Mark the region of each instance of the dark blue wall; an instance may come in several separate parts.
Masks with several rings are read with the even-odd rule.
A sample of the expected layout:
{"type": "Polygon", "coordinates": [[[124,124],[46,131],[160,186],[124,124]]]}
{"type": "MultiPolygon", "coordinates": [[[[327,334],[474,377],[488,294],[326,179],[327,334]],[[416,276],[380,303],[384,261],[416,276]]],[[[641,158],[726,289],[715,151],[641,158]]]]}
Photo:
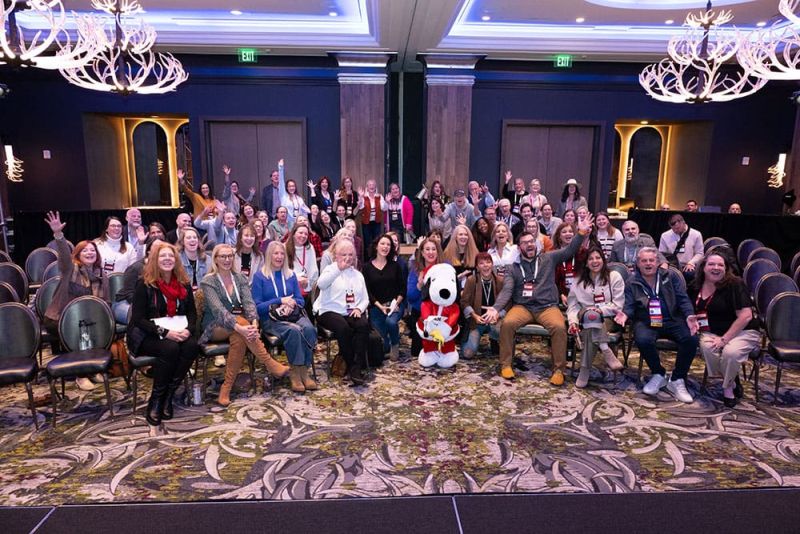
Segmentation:
{"type": "Polygon", "coordinates": [[[797,84],[771,82],[757,94],[731,102],[697,105],[661,103],[649,97],[639,85],[637,77],[643,65],[609,64],[578,64],[569,71],[555,71],[551,64],[487,61],[478,64],[473,92],[470,174],[473,179],[488,180],[496,189],[500,174],[503,120],[512,119],[564,122],[587,121],[602,123],[605,135],[602,150],[602,173],[593,185],[593,197],[606,200],[611,172],[614,141],[614,124],[621,120],[682,121],[711,121],[713,125],[712,150],[705,204],[725,207],[733,201],[741,201],[748,212],[776,213],[780,211],[782,190],[767,189],[767,168],[775,163],[779,152],[790,152],[796,108],[788,100],[797,84]],[[751,157],[749,167],[740,166],[741,156],[751,157]]]}
{"type": "Polygon", "coordinates": [[[271,59],[253,67],[240,67],[234,58],[189,56],[181,58],[191,77],[175,93],[158,96],[121,96],[85,90],[70,85],[59,74],[30,69],[20,72],[0,71],[0,80],[12,87],[12,94],[0,102],[0,139],[14,145],[17,156],[24,161],[24,183],[8,185],[11,210],[86,209],[90,206],[84,144],[82,117],[83,113],[182,115],[189,117],[194,158],[193,162],[195,177],[202,177],[202,167],[200,119],[215,117],[305,117],[308,148],[307,155],[309,176],[330,175],[338,183],[340,156],[339,92],[335,63],[327,57],[288,61],[281,58],[271,59]],[[52,160],[42,160],[42,149],[50,149],[52,160]]]}

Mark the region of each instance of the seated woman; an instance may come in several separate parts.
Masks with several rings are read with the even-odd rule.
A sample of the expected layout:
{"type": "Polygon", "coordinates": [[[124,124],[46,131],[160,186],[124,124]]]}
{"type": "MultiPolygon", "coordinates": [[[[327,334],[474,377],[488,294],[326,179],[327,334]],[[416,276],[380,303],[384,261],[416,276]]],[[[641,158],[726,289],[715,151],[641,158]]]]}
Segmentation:
{"type": "Polygon", "coordinates": [[[363,275],[355,269],[356,251],[351,241],[343,239],[337,243],[334,263],[327,266],[321,273],[318,282],[320,293],[313,307],[319,325],[332,332],[339,345],[339,353],[347,364],[348,374],[353,385],[361,385],[365,383],[362,372],[367,356],[370,327],[366,314],[369,298],[363,275]]]}
{"type": "Polygon", "coordinates": [[[236,271],[246,277],[251,285],[255,275],[261,268],[264,263],[264,256],[260,251],[256,245],[256,241],[257,237],[255,228],[250,224],[246,224],[241,229],[237,237],[237,242],[235,252],[234,264],[236,271]]]}
{"type": "Polygon", "coordinates": [[[620,370],[623,366],[608,345],[609,338],[608,333],[615,328],[614,315],[624,307],[624,280],[620,274],[607,268],[605,257],[599,248],[592,248],[588,253],[586,265],[576,283],[573,284],[568,296],[567,316],[569,325],[569,333],[575,335],[580,333],[583,345],[580,371],[576,383],[576,387],[582,388],[587,386],[591,371],[592,360],[595,354],[595,343],[599,346],[608,368],[614,371],[620,370]],[[597,312],[597,322],[592,323],[592,327],[580,329],[582,316],[588,311],[597,312]]]}
{"type": "Polygon", "coordinates": [[[405,322],[409,328],[411,339],[411,351],[412,357],[417,357],[422,349],[422,341],[416,330],[416,325],[421,313],[421,291],[424,277],[429,267],[440,262],[441,254],[440,241],[432,237],[422,239],[416,251],[414,260],[409,267],[406,289],[406,294],[409,310],[409,315],[405,322]]]}
{"type": "MultiPolygon", "coordinates": [[[[102,268],[102,260],[94,242],[85,240],[80,242],[71,251],[62,231],[67,224],[61,222],[59,213],[50,211],[45,220],[52,231],[56,244],[57,259],[60,277],[52,300],[45,311],[43,323],[48,332],[54,334],[58,333],[58,323],[64,309],[72,300],[85,295],[92,295],[109,302],[109,294],[108,279],[102,268]]],[[[77,378],[76,383],[80,389],[89,390],[94,389],[94,383],[86,378],[77,378]]]]}
{"type": "Polygon", "coordinates": [[[196,335],[197,315],[189,278],[179,261],[179,254],[173,245],[163,242],[152,247],[150,260],[145,264],[142,277],[136,284],[127,335],[128,349],[135,354],[152,356],[157,359],[153,367],[153,387],[146,413],[146,420],[150,425],[157,426],[163,421],[173,418],[173,399],[175,391],[187,374],[198,354],[198,345],[196,335]],[[172,325],[170,329],[159,325],[153,320],[169,318],[172,325]]]}
{"type": "Polygon", "coordinates": [[[221,244],[213,249],[209,273],[201,281],[205,304],[202,322],[203,333],[200,338],[200,344],[210,341],[227,341],[230,345],[225,366],[225,377],[218,396],[218,403],[223,406],[227,406],[231,403],[230,394],[235,380],[242,366],[247,349],[260,360],[271,375],[280,378],[288,373],[288,368],[270,357],[261,339],[258,324],[258,315],[247,278],[236,270],[234,261],[235,251],[230,245],[221,244]]]}
{"type": "Polygon", "coordinates": [[[261,219],[257,218],[251,223],[256,233],[256,243],[255,247],[259,250],[259,252],[263,255],[270,241],[268,232],[265,225],[261,219]]]}
{"type": "Polygon", "coordinates": [[[493,224],[484,217],[481,217],[477,219],[472,228],[472,235],[478,252],[487,252],[492,245],[492,237],[494,229],[493,224]]]}
{"type": "Polygon", "coordinates": [[[508,227],[504,222],[499,221],[494,227],[492,234],[491,243],[488,253],[492,259],[495,272],[502,277],[513,264],[518,262],[519,256],[519,251],[517,246],[511,242],[511,233],[508,227]]]}
{"type": "Polygon", "coordinates": [[[372,248],[371,259],[364,267],[363,273],[369,297],[369,317],[370,323],[379,333],[383,340],[384,353],[389,352],[391,361],[397,361],[399,357],[399,322],[402,315],[403,308],[402,304],[405,298],[406,284],[400,265],[394,260],[395,254],[395,245],[392,239],[387,233],[377,239],[372,248]]]}
{"type": "Polygon", "coordinates": [[[450,264],[455,268],[460,287],[463,289],[467,277],[475,271],[475,261],[478,251],[474,239],[466,225],[457,225],[453,232],[453,236],[442,254],[442,262],[450,264]]]}
{"type": "Polygon", "coordinates": [[[144,248],[143,244],[146,238],[143,227],[139,248],[135,247],[126,241],[123,235],[123,225],[119,218],[115,216],[106,217],[103,234],[94,240],[97,250],[103,261],[102,265],[103,271],[107,274],[124,272],[127,267],[144,256],[144,248]]]}
{"type": "Polygon", "coordinates": [[[285,245],[288,264],[297,278],[305,304],[306,313],[311,313],[311,294],[316,284],[319,274],[317,262],[317,256],[314,248],[309,241],[310,230],[306,222],[298,222],[289,234],[285,245]]]}
{"type": "Polygon", "coordinates": [[[195,290],[199,287],[199,284],[208,271],[208,263],[206,254],[199,235],[198,231],[191,227],[183,229],[182,236],[177,245],[180,256],[181,262],[189,277],[192,288],[195,290]]]}
{"type": "Polygon", "coordinates": [[[253,296],[264,332],[280,338],[290,362],[290,378],[292,391],[300,393],[318,389],[318,384],[308,375],[308,367],[312,365],[313,353],[317,338],[316,329],[302,311],[305,304],[298,281],[287,260],[285,245],[274,240],[268,247],[263,267],[256,274],[253,283],[253,296]],[[291,321],[272,318],[276,315],[280,316],[291,317],[291,321]],[[270,313],[272,306],[276,309],[270,313]]]}
{"type": "Polygon", "coordinates": [[[499,354],[499,338],[501,321],[510,305],[505,309],[500,311],[499,318],[492,323],[485,313],[488,308],[494,305],[503,285],[503,279],[495,271],[492,256],[488,253],[479,253],[476,260],[477,266],[477,272],[468,278],[460,299],[460,303],[464,316],[468,319],[469,331],[467,340],[462,346],[463,357],[467,359],[473,358],[477,354],[482,334],[489,334],[492,353],[499,354]]]}
{"type": "Polygon", "coordinates": [[[257,218],[255,209],[252,204],[248,203],[244,203],[241,207],[241,213],[239,217],[238,226],[240,228],[247,224],[252,224],[257,218]]]}
{"type": "Polygon", "coordinates": [[[613,226],[610,221],[608,213],[604,212],[598,212],[595,216],[595,228],[593,231],[594,237],[601,247],[607,260],[610,256],[614,243],[623,239],[622,232],[613,226]]]}
{"type": "MultiPolygon", "coordinates": [[[[560,301],[563,306],[567,306],[567,297],[575,281],[580,274],[582,268],[585,264],[588,252],[585,248],[581,247],[573,258],[569,260],[561,262],[556,265],[555,274],[556,285],[558,289],[560,297],[560,301]]],[[[576,233],[576,229],[573,223],[563,222],[556,230],[553,242],[555,249],[562,249],[568,247],[576,233]]]]}
{"type": "Polygon", "coordinates": [[[700,337],[700,348],[706,363],[709,377],[723,377],[723,402],[726,407],[733,407],[743,395],[743,389],[739,380],[738,372],[743,362],[747,361],[749,354],[758,347],[761,339],[757,320],[753,318],[752,303],[742,279],[734,274],[732,265],[724,255],[712,249],[699,264],[693,285],[689,289],[689,296],[694,301],[698,320],[700,337]]]}

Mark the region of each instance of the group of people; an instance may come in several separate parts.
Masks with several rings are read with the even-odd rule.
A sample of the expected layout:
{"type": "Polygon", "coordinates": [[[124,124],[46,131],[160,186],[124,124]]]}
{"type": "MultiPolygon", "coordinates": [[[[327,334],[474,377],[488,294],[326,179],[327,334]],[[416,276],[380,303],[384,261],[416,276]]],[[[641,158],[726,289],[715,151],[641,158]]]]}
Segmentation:
{"type": "MultiPolygon", "coordinates": [[[[622,369],[609,337],[631,321],[634,340],[653,374],[643,391],[653,396],[665,386],[680,401],[692,402],[684,382],[699,343],[710,373],[723,376],[724,402],[731,407],[742,393],[735,370],[758,340],[747,293],[726,253],[703,254],[701,236],[676,213],[656,249],[653,239],[641,233],[635,221],[626,221],[618,231],[606,213],[591,214],[575,180],[568,180],[556,212],[534,179],[526,192],[524,182],[506,172],[503,198],[496,202],[487,187],[474,182],[448,196],[438,181],[430,188],[425,204],[429,228],[407,261],[400,253],[401,243],[413,237],[413,206],[395,183],[384,196],[373,179],[357,190],[348,176],[335,192],[328,177],[308,183],[310,204],[303,201],[293,180],[285,180],[282,159],[261,196],[261,211],[251,204],[255,189],[243,198],[225,166],[225,191],[218,201],[204,183],[197,194],[180,177],[196,211],[179,214],[170,232],[157,223],[144,226],[139,209],[129,209],[124,221],[110,216],[100,237],[69,246],[57,211],[45,219],[55,238],[61,279],[45,316],[45,326],[52,329],[68,301],[89,293],[110,302],[117,322],[126,324],[129,352],[154,356],[153,387],[145,417],[152,426],[172,418],[174,393],[197,357],[201,343],[229,342],[218,403],[230,405],[232,387],[248,350],[276,377],[289,376],[291,390],[299,393],[319,388],[309,372],[320,326],[335,338],[351,384],[362,385],[372,335],[381,338],[384,355],[394,362],[400,358],[400,323],[405,319],[410,334],[412,356],[420,353],[422,342],[415,326],[420,315],[423,280],[431,266],[447,262],[455,269],[460,292],[460,351],[466,359],[479,355],[482,335],[488,335],[503,379],[515,379],[512,359],[517,329],[532,322],[548,330],[553,367],[550,384],[563,385],[569,336],[579,337],[583,349],[576,387],[587,387],[597,350],[610,370],[622,369]],[[668,382],[655,342],[666,336],[678,343],[678,359],[668,382]],[[279,337],[288,356],[288,367],[270,358],[262,335],[279,337]],[[113,273],[123,273],[122,289],[110,298],[108,278],[113,273]],[[630,275],[608,268],[611,261],[627,266],[630,275]]],[[[92,381],[81,379],[80,388],[94,388],[92,381]]]]}

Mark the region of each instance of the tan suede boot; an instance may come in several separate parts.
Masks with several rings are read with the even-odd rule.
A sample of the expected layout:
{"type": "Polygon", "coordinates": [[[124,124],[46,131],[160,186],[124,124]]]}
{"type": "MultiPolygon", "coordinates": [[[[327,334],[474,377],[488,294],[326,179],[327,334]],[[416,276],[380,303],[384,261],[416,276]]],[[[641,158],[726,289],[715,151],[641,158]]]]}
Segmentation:
{"type": "Polygon", "coordinates": [[[302,373],[301,369],[303,366],[292,365],[289,374],[291,386],[292,391],[299,393],[304,393],[306,389],[303,383],[302,378],[302,373]]]}
{"type": "Polygon", "coordinates": [[[229,338],[230,347],[226,363],[224,381],[220,389],[218,400],[219,404],[226,407],[231,404],[230,394],[236,378],[242,366],[247,347],[244,338],[239,334],[234,331],[229,338]]]}
{"type": "Polygon", "coordinates": [[[306,391],[314,391],[319,389],[318,385],[309,375],[309,370],[308,366],[300,366],[301,379],[306,391]]]}
{"type": "Polygon", "coordinates": [[[269,374],[276,378],[282,378],[289,372],[289,368],[281,363],[273,359],[270,355],[261,339],[259,338],[254,340],[247,342],[247,346],[257,359],[262,362],[269,374]]]}

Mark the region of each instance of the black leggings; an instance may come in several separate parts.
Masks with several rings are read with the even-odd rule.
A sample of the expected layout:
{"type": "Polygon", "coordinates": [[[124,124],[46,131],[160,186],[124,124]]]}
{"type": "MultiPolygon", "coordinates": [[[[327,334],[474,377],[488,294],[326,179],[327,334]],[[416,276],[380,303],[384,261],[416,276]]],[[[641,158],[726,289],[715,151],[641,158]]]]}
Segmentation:
{"type": "Polygon", "coordinates": [[[139,354],[156,357],[157,361],[153,367],[153,385],[154,389],[168,388],[172,382],[181,382],[198,356],[199,348],[196,337],[191,337],[180,343],[166,339],[160,339],[154,336],[148,335],[142,342],[138,351],[139,354]]]}
{"type": "Polygon", "coordinates": [[[339,352],[347,364],[349,369],[355,362],[357,367],[363,367],[366,362],[370,329],[371,328],[365,312],[359,319],[350,316],[346,316],[333,312],[326,312],[318,316],[318,324],[328,330],[332,331],[338,343],[339,352]]]}

